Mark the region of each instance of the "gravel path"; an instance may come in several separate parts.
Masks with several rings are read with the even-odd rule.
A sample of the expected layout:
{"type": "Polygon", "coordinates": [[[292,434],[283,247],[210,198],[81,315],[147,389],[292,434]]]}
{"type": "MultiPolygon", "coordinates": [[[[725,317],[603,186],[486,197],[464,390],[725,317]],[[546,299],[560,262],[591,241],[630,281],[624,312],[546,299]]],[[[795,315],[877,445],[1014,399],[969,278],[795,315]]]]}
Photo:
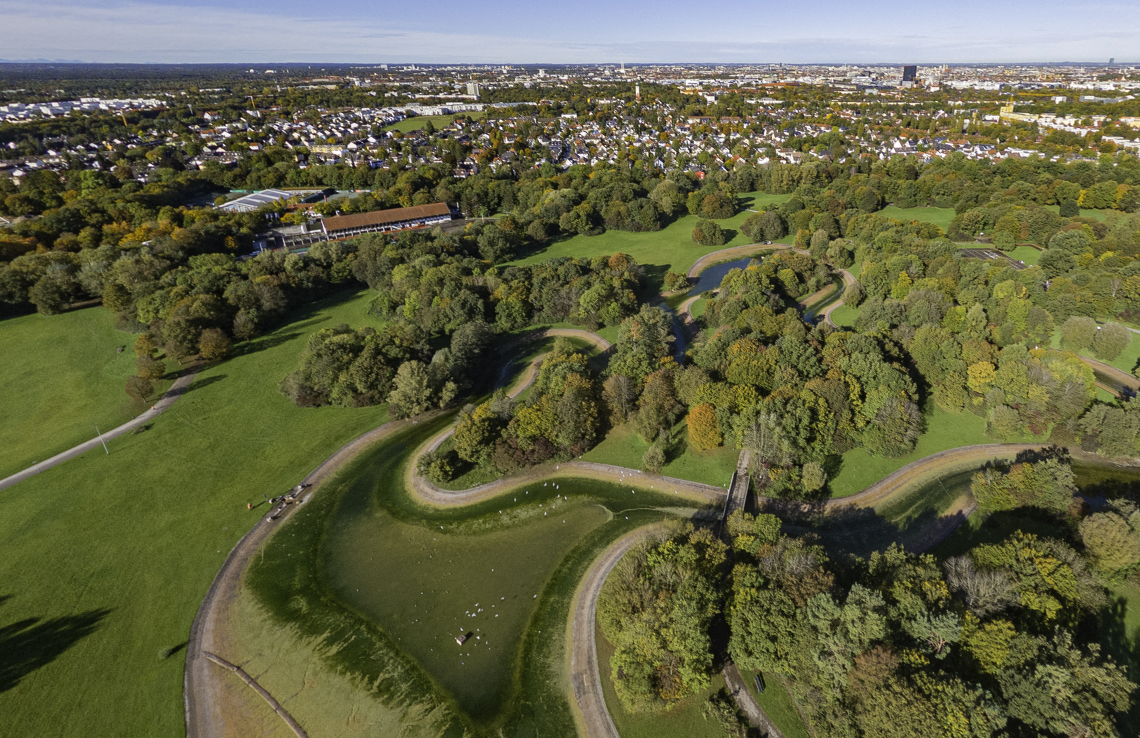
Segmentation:
{"type": "Polygon", "coordinates": [[[572,608],[573,616],[571,634],[570,681],[575,697],[577,712],[587,738],[620,738],[606,706],[597,656],[596,637],[596,610],[598,597],[607,577],[625,553],[634,545],[661,526],[647,526],[624,536],[609,547],[597,558],[585,576],[575,596],[572,608]]]}
{"type": "Polygon", "coordinates": [[[175,380],[173,384],[153,406],[142,414],[128,422],[101,434],[101,438],[97,437],[69,449],[1,480],[0,490],[4,489],[39,473],[101,446],[103,441],[115,438],[142,426],[162,413],[172,405],[187,391],[199,371],[194,370],[175,380]]]}

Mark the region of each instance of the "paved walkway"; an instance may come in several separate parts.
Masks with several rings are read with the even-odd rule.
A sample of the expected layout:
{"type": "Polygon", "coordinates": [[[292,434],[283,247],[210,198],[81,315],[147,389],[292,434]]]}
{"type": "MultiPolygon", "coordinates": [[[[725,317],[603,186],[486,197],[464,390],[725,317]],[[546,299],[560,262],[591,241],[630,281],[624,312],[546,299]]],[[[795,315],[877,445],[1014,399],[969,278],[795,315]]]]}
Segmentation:
{"type": "Polygon", "coordinates": [[[102,446],[103,441],[115,438],[142,426],[162,413],[172,405],[187,391],[197,374],[196,370],[177,378],[156,404],[139,416],[113,429],[103,432],[100,437],[96,437],[14,474],[0,481],[0,490],[4,489],[82,454],[102,446]]]}

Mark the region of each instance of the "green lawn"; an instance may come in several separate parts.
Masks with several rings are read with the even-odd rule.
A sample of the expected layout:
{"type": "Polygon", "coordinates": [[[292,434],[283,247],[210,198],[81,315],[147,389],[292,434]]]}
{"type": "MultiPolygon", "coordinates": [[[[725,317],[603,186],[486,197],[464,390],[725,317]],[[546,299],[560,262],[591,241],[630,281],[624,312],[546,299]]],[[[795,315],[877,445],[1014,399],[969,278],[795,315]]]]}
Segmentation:
{"type": "Polygon", "coordinates": [[[907,221],[916,220],[922,222],[929,222],[938,226],[945,232],[956,213],[953,208],[922,207],[900,208],[891,204],[874,214],[879,216],[907,221]]]}
{"type": "Polygon", "coordinates": [[[1018,246],[1008,254],[1011,258],[1017,261],[1023,261],[1026,265],[1033,266],[1037,266],[1042,252],[1037,249],[1030,246],[1018,246]]]}
{"type": "Polygon", "coordinates": [[[741,674],[749,690],[757,699],[765,713],[786,738],[812,738],[794,704],[794,699],[786,686],[782,677],[773,673],[761,676],[765,690],[762,694],[757,694],[755,686],[755,676],[759,672],[741,669],[741,674]]]}
{"type": "Polygon", "coordinates": [[[183,730],[183,652],[161,661],[157,651],[183,644],[203,595],[233,545],[257,519],[245,503],[287,490],[342,444],[387,420],[386,407],[298,409],[276,390],[278,381],[293,368],[310,332],[343,322],[358,327],[378,322],[366,316],[369,294],[344,294],[296,312],[292,323],[253,342],[250,351],[204,371],[172,409],[155,419],[152,430],[108,441],[111,454],[89,453],[7,489],[0,497],[0,536],[5,554],[0,561],[0,628],[15,627],[30,645],[10,674],[15,686],[0,693],[0,734],[64,736],[179,735],[183,730]]]}
{"type": "MultiPolygon", "coordinates": [[[[104,432],[126,421],[146,407],[136,408],[124,392],[126,379],[136,372],[135,335],[115,330],[115,315],[103,307],[94,307],[53,316],[31,315],[0,321],[0,355],[4,356],[5,382],[0,383],[0,444],[5,450],[0,456],[0,479],[94,437],[96,424],[104,432]]],[[[158,392],[170,384],[162,382],[158,392]]]]}
{"type": "Polygon", "coordinates": [[[831,320],[838,326],[842,328],[853,328],[860,309],[844,304],[831,313],[831,320]]]}
{"type": "MultiPolygon", "coordinates": [[[[687,214],[675,220],[660,231],[643,233],[609,230],[599,236],[576,236],[559,240],[538,248],[516,260],[516,264],[536,264],[555,257],[567,256],[583,258],[620,252],[630,254],[641,264],[646,266],[649,285],[655,291],[661,291],[663,277],[667,271],[685,273],[698,258],[706,254],[726,248],[751,244],[751,240],[739,231],[739,226],[752,214],[747,208],[786,200],[788,195],[769,195],[761,193],[747,193],[740,196],[745,208],[732,217],[717,222],[727,231],[730,238],[724,246],[700,246],[692,242],[691,234],[699,218],[687,214]]],[[[791,243],[788,237],[780,241],[791,243]]]]}
{"type": "MultiPolygon", "coordinates": [[[[1073,352],[1079,355],[1099,361],[1112,366],[1130,375],[1140,361],[1140,339],[1134,334],[1129,332],[1130,340],[1129,344],[1117,358],[1110,361],[1099,357],[1090,348],[1073,352]]],[[[1050,347],[1061,350],[1072,350],[1061,345],[1061,331],[1059,325],[1052,338],[1050,347]]]]}
{"type": "Polygon", "coordinates": [[[690,308],[691,315],[696,319],[701,317],[704,315],[707,305],[708,299],[702,297],[693,303],[690,308]]]}
{"type": "Polygon", "coordinates": [[[918,440],[915,450],[903,457],[889,458],[871,456],[863,448],[856,448],[844,454],[839,474],[831,480],[829,486],[833,497],[846,497],[859,492],[907,464],[937,452],[957,447],[995,442],[985,434],[985,420],[965,411],[955,415],[935,407],[933,414],[927,418],[927,429],[918,440]]]}
{"type": "Polygon", "coordinates": [[[598,659],[606,705],[620,736],[624,738],[723,738],[724,733],[716,722],[704,719],[703,708],[708,698],[726,686],[722,674],[714,674],[709,688],[682,700],[667,712],[655,713],[632,713],[626,710],[617,695],[614,686],[609,662],[615,650],[598,628],[596,632],[598,659]]]}
{"type": "MultiPolygon", "coordinates": [[[[670,460],[661,471],[662,475],[718,486],[726,486],[734,472],[739,451],[723,447],[701,452],[694,449],[688,444],[686,427],[683,421],[673,428],[677,449],[669,455],[670,460]]],[[[650,445],[637,434],[630,422],[610,431],[602,442],[582,456],[583,460],[637,469],[641,467],[642,458],[650,445]]]]}
{"type": "Polygon", "coordinates": [[[439,130],[451,124],[456,118],[465,116],[475,120],[482,119],[486,115],[482,112],[466,112],[466,113],[432,116],[422,116],[405,119],[387,127],[383,130],[395,130],[406,133],[423,128],[429,120],[433,123],[434,127],[439,130]]]}

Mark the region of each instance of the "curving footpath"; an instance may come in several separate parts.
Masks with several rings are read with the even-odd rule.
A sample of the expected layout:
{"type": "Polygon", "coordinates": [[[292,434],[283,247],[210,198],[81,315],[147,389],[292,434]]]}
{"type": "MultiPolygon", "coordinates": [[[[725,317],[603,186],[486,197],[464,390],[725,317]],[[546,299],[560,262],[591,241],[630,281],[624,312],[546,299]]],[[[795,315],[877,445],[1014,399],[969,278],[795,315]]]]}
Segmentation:
{"type": "Polygon", "coordinates": [[[152,407],[132,420],[108,431],[104,432],[100,436],[78,445],[1,480],[0,490],[4,489],[82,454],[101,446],[104,441],[115,438],[140,427],[161,414],[178,400],[187,391],[199,371],[195,370],[176,379],[172,385],[152,407]]]}
{"type": "Polygon", "coordinates": [[[609,574],[624,555],[636,544],[662,526],[654,525],[638,529],[617,540],[594,561],[576,592],[572,605],[570,672],[570,682],[575,698],[576,714],[587,738],[620,738],[606,704],[600,674],[596,643],[596,613],[598,597],[609,574]]]}

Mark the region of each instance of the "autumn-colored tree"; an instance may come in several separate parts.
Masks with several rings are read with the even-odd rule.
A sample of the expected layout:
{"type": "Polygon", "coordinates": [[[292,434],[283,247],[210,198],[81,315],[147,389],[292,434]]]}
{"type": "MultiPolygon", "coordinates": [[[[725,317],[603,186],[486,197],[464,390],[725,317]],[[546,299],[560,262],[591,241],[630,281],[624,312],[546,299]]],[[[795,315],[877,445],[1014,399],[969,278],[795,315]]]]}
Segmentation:
{"type": "Polygon", "coordinates": [[[201,357],[209,362],[226,358],[229,354],[231,342],[225,332],[218,328],[208,328],[203,330],[199,339],[199,352],[201,357]]]}
{"type": "Polygon", "coordinates": [[[711,404],[703,403],[693,408],[686,420],[688,428],[690,443],[697,449],[702,451],[719,446],[723,440],[723,435],[718,425],[715,408],[711,404]]]}
{"type": "Polygon", "coordinates": [[[137,375],[142,378],[152,381],[162,379],[166,372],[164,363],[153,358],[148,355],[140,355],[137,361],[137,375]]]}

